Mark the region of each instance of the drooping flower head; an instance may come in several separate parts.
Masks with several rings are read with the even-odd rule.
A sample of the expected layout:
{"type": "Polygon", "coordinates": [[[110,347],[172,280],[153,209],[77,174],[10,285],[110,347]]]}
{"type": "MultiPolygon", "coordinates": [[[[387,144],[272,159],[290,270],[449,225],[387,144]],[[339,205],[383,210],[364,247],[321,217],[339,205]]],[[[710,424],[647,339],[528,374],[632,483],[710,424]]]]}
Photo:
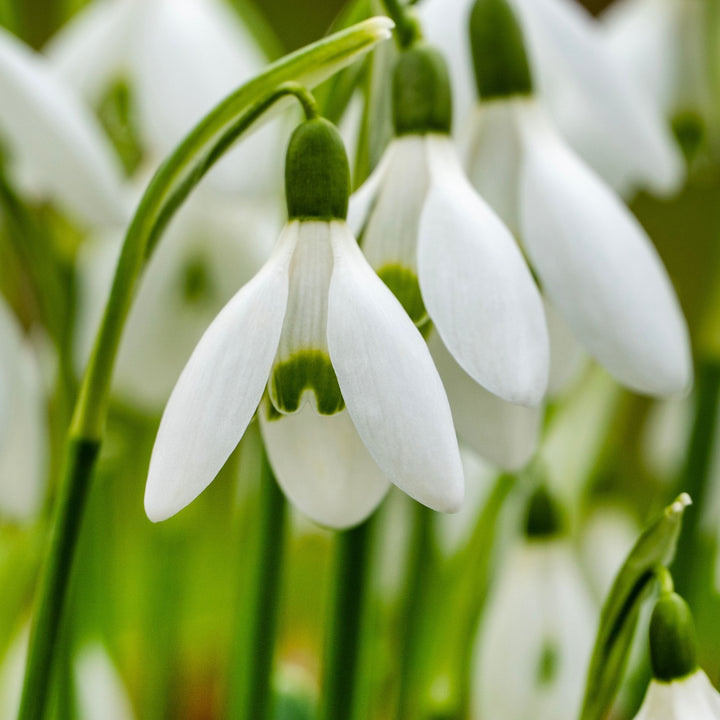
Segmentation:
{"type": "Polygon", "coordinates": [[[235,295],[207,330],[182,373],[165,409],[152,456],[144,502],[150,519],[161,520],[183,508],[211,482],[237,444],[260,404],[260,421],[270,460],[281,486],[296,505],[318,522],[340,528],[360,522],[375,508],[392,482],[416,499],[438,510],[455,511],[463,497],[463,475],[448,402],[424,340],[397,300],[368,265],[346,223],[350,171],[338,131],[327,121],[315,118],[302,123],[291,137],[286,160],[286,192],[289,219],[269,260],[254,278],[235,295]]]}
{"type": "Polygon", "coordinates": [[[520,238],[547,297],[583,345],[619,382],[640,393],[663,395],[685,392],[691,383],[692,369],[686,324],[667,273],[647,234],[615,193],[566,145],[536,100],[531,69],[525,50],[522,30],[507,0],[476,0],[471,17],[471,32],[478,92],[481,99],[469,128],[467,165],[472,182],[485,195],[520,238]]]}
{"type": "Polygon", "coordinates": [[[548,338],[541,296],[511,233],[467,180],[450,133],[452,109],[450,81],[444,59],[439,51],[418,39],[400,52],[393,74],[393,114],[395,135],[375,171],[351,200],[350,223],[361,232],[362,248],[369,262],[428,338],[434,355],[449,354],[469,383],[481,386],[472,395],[488,395],[487,403],[474,402],[478,409],[466,423],[463,411],[456,412],[457,432],[470,439],[481,439],[472,445],[483,454],[493,455],[502,465],[514,464],[495,442],[475,430],[482,421],[482,405],[501,405],[503,400],[520,405],[539,406],[548,382],[548,338]]]}

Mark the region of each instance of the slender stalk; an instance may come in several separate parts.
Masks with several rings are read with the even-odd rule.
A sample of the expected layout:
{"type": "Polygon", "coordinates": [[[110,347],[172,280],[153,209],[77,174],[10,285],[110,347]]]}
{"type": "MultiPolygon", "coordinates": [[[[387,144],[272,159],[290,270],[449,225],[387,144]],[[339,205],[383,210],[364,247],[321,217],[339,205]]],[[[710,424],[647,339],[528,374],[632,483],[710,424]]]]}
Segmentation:
{"type": "Polygon", "coordinates": [[[39,594],[39,601],[29,643],[29,649],[19,720],[42,720],[47,702],[50,685],[49,681],[54,653],[59,640],[60,622],[64,608],[71,571],[73,556],[80,530],[92,472],[100,445],[99,441],[76,439],[70,440],[66,461],[66,468],[60,492],[50,548],[39,594]]]}
{"type": "Polygon", "coordinates": [[[393,21],[396,27],[396,35],[398,43],[401,48],[406,48],[421,39],[422,35],[421,29],[419,24],[412,14],[408,12],[407,7],[399,0],[382,0],[384,6],[388,15],[393,21]]]}
{"type": "MultiPolygon", "coordinates": [[[[689,493],[697,509],[705,507],[709,486],[715,434],[718,421],[718,405],[720,398],[720,361],[701,362],[698,370],[696,386],[696,402],[693,426],[687,457],[681,479],[679,491],[689,493]]],[[[673,573],[675,584],[680,594],[691,601],[697,565],[696,560],[700,542],[700,529],[701,513],[697,510],[686,515],[682,532],[679,539],[673,573]]]]}
{"type": "Polygon", "coordinates": [[[266,454],[263,448],[259,504],[259,522],[255,560],[248,588],[251,593],[249,611],[244,617],[245,647],[238,658],[237,671],[238,685],[232,688],[230,718],[264,720],[271,717],[272,703],[272,672],[278,613],[284,542],[286,533],[286,500],[275,479],[266,454]]]}
{"type": "Polygon", "coordinates": [[[413,699],[418,699],[417,686],[422,649],[422,620],[427,594],[427,583],[431,574],[434,555],[433,530],[432,523],[433,511],[418,503],[414,503],[414,526],[410,545],[408,563],[408,573],[404,595],[405,607],[403,608],[398,698],[396,713],[397,720],[403,720],[417,715],[418,708],[413,703],[413,699]]]}
{"type": "Polygon", "coordinates": [[[359,659],[361,644],[361,630],[368,576],[372,520],[368,520],[358,526],[338,534],[334,592],[326,646],[324,675],[320,707],[319,720],[352,720],[355,709],[359,659]]]}

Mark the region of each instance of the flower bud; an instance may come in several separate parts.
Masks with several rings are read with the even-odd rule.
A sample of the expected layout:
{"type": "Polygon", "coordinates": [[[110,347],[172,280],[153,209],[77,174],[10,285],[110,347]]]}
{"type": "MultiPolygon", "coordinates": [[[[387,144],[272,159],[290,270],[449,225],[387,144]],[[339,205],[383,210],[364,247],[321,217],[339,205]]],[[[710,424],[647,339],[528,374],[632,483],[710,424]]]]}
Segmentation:
{"type": "Polygon", "coordinates": [[[450,79],[446,63],[441,53],[436,49],[424,44],[418,44],[402,52],[396,63],[393,78],[393,118],[396,134],[422,134],[430,132],[449,134],[451,129],[452,109],[450,79]]]}
{"type": "Polygon", "coordinates": [[[347,156],[341,136],[333,124],[322,118],[316,118],[302,123],[296,128],[290,140],[286,157],[285,178],[288,219],[344,220],[347,215],[348,201],[350,190],[350,176],[347,156]]]}
{"type": "Polygon", "coordinates": [[[686,602],[676,593],[666,593],[661,596],[654,609],[650,625],[650,651],[653,674],[658,681],[668,682],[688,676],[697,669],[696,642],[694,623],[690,609],[686,602]]]}
{"type": "Polygon", "coordinates": [[[470,16],[470,32],[472,53],[478,94],[483,100],[520,95],[529,95],[533,92],[532,77],[526,52],[522,30],[514,11],[506,0],[476,0],[470,16]]]}

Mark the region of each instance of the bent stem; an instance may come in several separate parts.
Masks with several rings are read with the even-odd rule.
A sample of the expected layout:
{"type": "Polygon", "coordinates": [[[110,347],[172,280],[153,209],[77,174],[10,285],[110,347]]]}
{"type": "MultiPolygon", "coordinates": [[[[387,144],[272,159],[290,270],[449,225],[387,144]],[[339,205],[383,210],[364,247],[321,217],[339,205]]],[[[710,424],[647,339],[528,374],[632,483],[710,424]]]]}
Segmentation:
{"type": "Polygon", "coordinates": [[[57,640],[74,556],[92,473],[100,448],[107,416],[112,375],[122,333],[139,277],[163,230],[181,204],[204,175],[269,106],[285,95],[298,95],[307,112],[316,112],[306,90],[298,92],[299,80],[317,85],[389,36],[388,22],[371,19],[299,50],[272,64],[262,73],[227,97],[202,120],[159,168],[142,197],[125,237],[110,294],[76,404],[66,446],[66,468],[55,513],[51,543],[39,590],[38,604],[30,639],[19,719],[24,720],[42,720],[45,716],[54,646],[57,640]]]}
{"type": "Polygon", "coordinates": [[[277,483],[263,446],[259,496],[259,524],[256,542],[256,555],[248,585],[251,594],[249,610],[243,617],[244,646],[237,657],[237,665],[231,675],[232,685],[229,718],[264,720],[272,716],[271,689],[274,649],[275,643],[286,526],[286,501],[277,483]]]}
{"type": "Polygon", "coordinates": [[[334,592],[331,608],[331,616],[326,643],[325,664],[319,720],[352,720],[356,701],[359,658],[361,646],[361,630],[369,570],[371,530],[373,521],[370,519],[356,527],[338,534],[334,592]]]}

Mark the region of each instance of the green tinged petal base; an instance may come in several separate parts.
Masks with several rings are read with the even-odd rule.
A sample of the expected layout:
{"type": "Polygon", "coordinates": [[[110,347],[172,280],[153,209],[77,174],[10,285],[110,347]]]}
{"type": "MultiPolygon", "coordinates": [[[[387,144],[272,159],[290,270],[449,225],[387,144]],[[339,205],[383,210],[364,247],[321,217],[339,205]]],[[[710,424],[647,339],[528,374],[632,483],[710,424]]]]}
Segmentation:
{"type": "Polygon", "coordinates": [[[417,327],[423,329],[430,321],[422,297],[418,277],[412,270],[397,264],[390,264],[384,266],[377,271],[378,275],[393,293],[417,327]]]}

